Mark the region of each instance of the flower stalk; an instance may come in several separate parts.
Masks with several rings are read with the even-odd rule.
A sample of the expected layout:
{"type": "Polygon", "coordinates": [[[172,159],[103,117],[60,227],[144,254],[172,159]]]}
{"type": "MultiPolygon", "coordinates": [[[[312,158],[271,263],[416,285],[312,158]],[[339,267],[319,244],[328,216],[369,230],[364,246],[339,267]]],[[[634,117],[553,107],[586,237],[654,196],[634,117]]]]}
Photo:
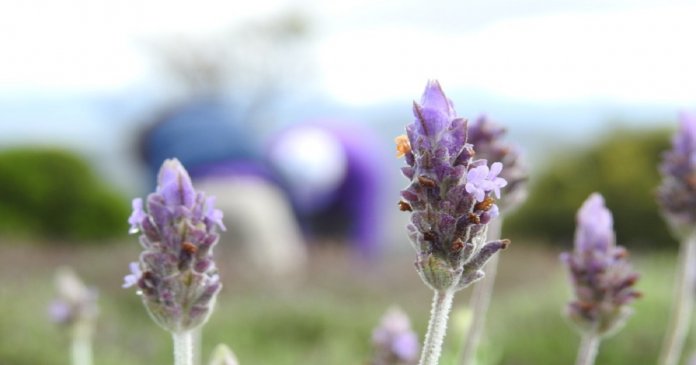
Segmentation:
{"type": "Polygon", "coordinates": [[[424,342],[423,348],[419,365],[437,365],[442,351],[442,346],[446,332],[448,317],[451,310],[454,295],[454,291],[450,290],[444,290],[442,291],[435,291],[431,311],[431,315],[426,336],[424,342]]]}
{"type": "MultiPolygon", "coordinates": [[[[472,318],[466,333],[460,357],[460,364],[465,365],[472,364],[476,358],[476,354],[485,326],[486,317],[492,296],[496,278],[499,255],[494,255],[487,264],[484,270],[486,280],[482,280],[474,284],[472,295],[469,306],[472,312],[472,318]]],[[[489,225],[487,238],[490,240],[500,239],[503,218],[492,221],[489,225]]]]}
{"type": "Polygon", "coordinates": [[[679,263],[676,278],[673,306],[671,312],[671,317],[664,340],[658,364],[663,365],[674,365],[678,364],[688,332],[694,305],[694,296],[693,291],[696,286],[696,233],[689,236],[681,245],[679,256],[679,263]]]}
{"type": "Polygon", "coordinates": [[[194,352],[193,341],[193,335],[192,331],[183,331],[181,332],[173,333],[174,359],[174,365],[193,365],[194,352]]]}
{"type": "Polygon", "coordinates": [[[584,334],[582,338],[581,343],[575,365],[593,365],[597,356],[600,342],[600,338],[596,333],[589,332],[584,334]]]}

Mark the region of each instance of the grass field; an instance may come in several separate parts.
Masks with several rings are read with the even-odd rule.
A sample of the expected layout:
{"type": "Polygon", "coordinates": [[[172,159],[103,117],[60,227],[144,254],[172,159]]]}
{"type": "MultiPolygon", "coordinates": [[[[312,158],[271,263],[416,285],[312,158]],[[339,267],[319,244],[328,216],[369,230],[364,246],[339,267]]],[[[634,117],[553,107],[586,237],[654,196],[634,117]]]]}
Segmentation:
{"type": "MultiPolygon", "coordinates": [[[[399,304],[412,318],[414,327],[421,337],[427,324],[431,294],[420,281],[412,267],[413,256],[408,249],[388,255],[383,261],[371,263],[358,262],[339,248],[316,249],[312,252],[305,279],[300,281],[273,282],[253,268],[231,248],[220,245],[217,255],[224,286],[215,312],[203,331],[203,357],[218,343],[225,342],[234,349],[243,365],[364,365],[370,357],[369,337],[372,329],[389,306],[399,304]]],[[[68,340],[65,333],[47,320],[46,307],[53,295],[53,274],[59,265],[72,265],[86,282],[99,288],[101,312],[95,344],[95,365],[172,364],[170,336],[152,322],[134,292],[120,288],[128,263],[138,256],[138,246],[129,241],[96,247],[66,247],[48,248],[44,245],[14,244],[0,246],[0,365],[68,364],[68,340]]],[[[483,365],[511,365],[572,364],[579,338],[560,314],[570,294],[556,252],[514,243],[501,259],[499,279],[488,322],[488,330],[480,356],[483,365]]],[[[643,274],[637,288],[646,295],[635,304],[636,312],[624,330],[602,343],[597,364],[651,364],[655,362],[668,317],[673,271],[673,254],[633,256],[636,268],[643,274]]],[[[457,295],[442,363],[454,365],[466,320],[469,289],[457,295]]],[[[692,340],[686,349],[694,349],[692,340]]]]}

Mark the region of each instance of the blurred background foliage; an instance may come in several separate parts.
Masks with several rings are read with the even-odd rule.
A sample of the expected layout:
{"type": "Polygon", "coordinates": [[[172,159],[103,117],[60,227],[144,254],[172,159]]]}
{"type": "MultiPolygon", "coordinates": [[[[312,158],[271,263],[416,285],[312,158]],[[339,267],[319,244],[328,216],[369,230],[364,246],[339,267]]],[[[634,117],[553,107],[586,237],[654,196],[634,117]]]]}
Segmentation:
{"type": "Polygon", "coordinates": [[[617,129],[599,138],[595,143],[581,147],[569,147],[565,152],[549,157],[550,162],[531,174],[531,190],[527,202],[505,222],[506,236],[528,238],[533,242],[546,243],[554,245],[570,245],[575,227],[575,215],[579,206],[593,192],[599,192],[604,195],[608,207],[613,212],[618,243],[631,248],[651,249],[676,247],[676,241],[671,237],[665,224],[660,215],[655,198],[655,191],[660,182],[658,167],[662,154],[670,145],[668,130],[657,130],[617,129]]]}
{"type": "Polygon", "coordinates": [[[92,167],[79,155],[64,149],[55,149],[44,147],[19,147],[0,151],[0,234],[7,236],[29,236],[41,239],[53,239],[57,242],[70,240],[87,243],[101,243],[101,240],[125,235],[126,227],[125,220],[129,214],[128,200],[96,175],[92,167]]]}

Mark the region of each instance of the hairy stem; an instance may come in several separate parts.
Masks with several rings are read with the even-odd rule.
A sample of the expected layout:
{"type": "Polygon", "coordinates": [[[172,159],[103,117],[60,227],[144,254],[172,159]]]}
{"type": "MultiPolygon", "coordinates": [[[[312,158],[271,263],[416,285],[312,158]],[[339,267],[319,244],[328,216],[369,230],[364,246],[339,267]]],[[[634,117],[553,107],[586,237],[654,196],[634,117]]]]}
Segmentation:
{"type": "Polygon", "coordinates": [[[421,355],[419,365],[437,365],[441,354],[442,346],[446,332],[448,317],[452,304],[454,294],[453,290],[436,291],[434,295],[432,306],[431,315],[421,355]]]}
{"type": "Polygon", "coordinates": [[[685,339],[688,333],[688,329],[694,302],[694,297],[693,293],[696,277],[696,233],[693,233],[681,244],[679,256],[679,265],[676,277],[673,306],[671,313],[671,317],[664,340],[658,364],[663,365],[676,365],[681,355],[685,339]]]}
{"type": "Polygon", "coordinates": [[[600,342],[600,338],[595,332],[590,332],[583,335],[575,364],[578,365],[593,365],[595,361],[598,351],[600,342]]]}
{"type": "MultiPolygon", "coordinates": [[[[497,271],[498,259],[499,255],[494,255],[487,263],[485,269],[485,278],[475,283],[470,303],[470,307],[472,311],[472,319],[467,332],[462,349],[460,360],[460,365],[468,365],[472,363],[476,357],[476,352],[484,330],[486,316],[492,295],[497,271]]],[[[502,216],[488,224],[487,241],[500,239],[502,226],[502,216]]]]}
{"type": "Polygon", "coordinates": [[[193,365],[193,338],[192,331],[181,331],[183,332],[173,333],[174,353],[174,358],[175,360],[174,365],[193,365]]]}

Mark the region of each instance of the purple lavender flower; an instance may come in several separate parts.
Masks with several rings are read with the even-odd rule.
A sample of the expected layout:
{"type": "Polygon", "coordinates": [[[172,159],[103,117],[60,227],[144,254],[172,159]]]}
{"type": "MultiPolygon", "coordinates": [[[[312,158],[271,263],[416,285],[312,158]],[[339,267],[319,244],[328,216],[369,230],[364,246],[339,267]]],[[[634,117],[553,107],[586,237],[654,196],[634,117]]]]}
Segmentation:
{"type": "Polygon", "coordinates": [[[472,145],[467,143],[467,121],[456,116],[452,103],[445,95],[437,81],[430,81],[427,85],[420,104],[414,103],[415,120],[406,127],[408,138],[396,137],[398,155],[403,155],[408,166],[402,168],[402,172],[410,181],[409,186],[401,192],[400,210],[412,212],[411,221],[407,228],[413,245],[417,252],[416,268],[425,283],[437,291],[463,288],[483,277],[482,268],[491,256],[508,245],[510,241],[502,240],[484,243],[487,225],[499,212],[492,195],[499,196],[501,190],[506,184],[506,179],[497,176],[502,172],[502,163],[494,163],[489,170],[486,160],[473,160],[474,152],[472,145]]]}
{"type": "Polygon", "coordinates": [[[222,287],[212,255],[212,250],[218,240],[217,228],[225,229],[222,223],[222,212],[214,208],[214,199],[194,189],[188,174],[177,159],[165,161],[159,173],[157,190],[147,197],[147,212],[143,208],[142,200],[138,198],[133,201],[133,212],[129,220],[132,232],[141,232],[140,242],[144,249],[139,262],[129,264],[131,273],[124,277],[124,288],[136,285],[145,305],[155,322],[171,332],[176,333],[192,329],[204,323],[212,311],[217,294],[222,287]]]}
{"type": "Polygon", "coordinates": [[[56,274],[56,281],[57,297],[49,304],[48,311],[49,318],[54,322],[62,325],[73,326],[86,326],[91,327],[98,316],[98,307],[97,303],[98,295],[95,289],[86,287],[83,283],[71,269],[67,268],[60,268],[56,274]]]}
{"type": "Polygon", "coordinates": [[[662,208],[663,213],[674,230],[681,236],[691,232],[696,225],[696,116],[682,113],[679,131],[674,135],[672,143],[672,149],[664,154],[660,168],[663,178],[662,184],[658,191],[658,200],[662,208]]]}
{"type": "Polygon", "coordinates": [[[634,272],[627,260],[628,252],[622,247],[616,245],[611,212],[605,206],[601,195],[594,193],[587,199],[578,212],[574,252],[562,254],[561,259],[567,265],[576,298],[567,306],[567,316],[584,332],[601,336],[609,334],[619,328],[632,312],[628,305],[641,295],[633,287],[638,279],[638,274],[634,272]]]}
{"type": "Polygon", "coordinates": [[[398,308],[394,307],[389,309],[386,314],[382,317],[380,324],[373,332],[372,337],[372,343],[375,350],[374,356],[371,365],[405,365],[416,364],[418,360],[419,350],[419,344],[417,334],[411,330],[410,321],[405,313],[398,308]]]}
{"type": "Polygon", "coordinates": [[[525,200],[527,193],[526,185],[527,179],[527,169],[522,160],[521,154],[516,147],[502,140],[506,130],[492,122],[487,117],[483,116],[477,119],[476,122],[469,126],[468,135],[468,143],[472,144],[478,158],[483,158],[489,161],[496,162],[501,162],[505,167],[500,176],[508,183],[502,191],[506,194],[501,198],[498,193],[496,195],[499,199],[497,203],[506,212],[513,209],[525,200]]]}

